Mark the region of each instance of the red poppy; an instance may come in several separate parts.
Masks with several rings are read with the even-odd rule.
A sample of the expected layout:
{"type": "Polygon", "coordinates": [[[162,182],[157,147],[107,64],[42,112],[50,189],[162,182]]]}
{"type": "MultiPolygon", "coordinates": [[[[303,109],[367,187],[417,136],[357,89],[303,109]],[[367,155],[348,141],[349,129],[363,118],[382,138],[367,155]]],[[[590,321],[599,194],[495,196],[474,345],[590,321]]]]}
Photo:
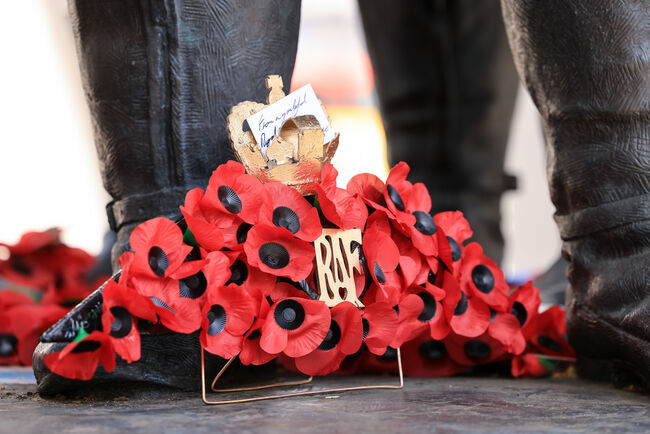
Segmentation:
{"type": "Polygon", "coordinates": [[[161,216],[144,222],[136,227],[130,235],[130,247],[134,251],[133,260],[128,269],[130,273],[150,278],[168,277],[182,265],[193,248],[183,243],[183,235],[180,228],[172,221],[161,216]]]}
{"type": "MultiPolygon", "coordinates": [[[[240,163],[235,161],[230,161],[217,167],[211,176],[201,206],[205,209],[216,210],[231,218],[238,217],[250,224],[256,224],[260,206],[264,200],[264,196],[261,182],[256,177],[246,174],[244,166],[240,163]]],[[[225,228],[225,220],[218,225],[225,228]]]]}
{"type": "Polygon", "coordinates": [[[332,308],[330,325],[326,335],[318,347],[310,353],[304,356],[296,358],[296,368],[307,375],[326,375],[336,370],[346,356],[354,354],[360,349],[363,339],[363,325],[360,310],[350,302],[342,302],[332,308]]]}
{"type": "Polygon", "coordinates": [[[242,364],[247,365],[262,365],[269,362],[275,358],[278,354],[272,354],[265,351],[260,347],[261,334],[261,330],[268,316],[271,306],[264,295],[255,297],[255,303],[259,306],[258,314],[249,330],[245,333],[239,358],[242,364]]]}
{"type": "Polygon", "coordinates": [[[399,325],[392,346],[396,348],[401,346],[403,343],[412,339],[423,331],[428,329],[430,335],[433,339],[440,340],[447,336],[450,330],[441,301],[445,296],[445,291],[440,288],[431,285],[425,289],[419,286],[413,286],[407,289],[406,295],[400,303],[398,313],[399,325]]]}
{"type": "Polygon", "coordinates": [[[378,302],[366,306],[361,312],[363,331],[363,339],[369,351],[377,355],[382,355],[393,340],[398,326],[398,321],[397,312],[387,303],[378,302]]]}
{"type": "Polygon", "coordinates": [[[517,355],[523,353],[526,347],[526,341],[520,327],[517,317],[509,313],[502,313],[494,311],[490,323],[487,334],[496,340],[501,343],[503,349],[509,353],[517,355]]]}
{"type": "MultiPolygon", "coordinates": [[[[399,251],[399,271],[403,278],[404,284],[407,287],[413,284],[418,285],[424,283],[428,276],[430,270],[427,262],[419,252],[413,248],[412,242],[398,231],[392,229],[391,234],[392,239],[399,251]]],[[[436,265],[437,268],[437,260],[436,265]]]]}
{"type": "Polygon", "coordinates": [[[209,251],[213,251],[220,250],[224,245],[224,238],[223,229],[238,229],[243,220],[228,214],[212,209],[204,209],[204,191],[198,187],[189,191],[186,195],[184,205],[179,206],[187,225],[194,238],[201,247],[209,251]]]}
{"type": "Polygon", "coordinates": [[[275,286],[277,278],[276,276],[263,272],[257,268],[249,265],[246,257],[243,252],[224,252],[229,259],[229,277],[225,284],[226,286],[235,285],[242,287],[250,293],[254,291],[259,291],[266,296],[269,295],[275,286]]]}
{"type": "Polygon", "coordinates": [[[17,304],[11,307],[5,308],[0,311],[0,365],[7,364],[16,364],[31,365],[33,352],[37,345],[41,334],[66,314],[68,309],[54,305],[17,304]]]}
{"type": "Polygon", "coordinates": [[[539,314],[538,320],[529,342],[538,351],[545,354],[568,357],[575,357],[575,350],[568,344],[566,336],[565,311],[562,307],[556,305],[539,314]]]}
{"type": "Polygon", "coordinates": [[[387,178],[384,196],[388,209],[394,214],[399,230],[411,237],[414,247],[427,256],[438,256],[438,245],[437,226],[430,213],[431,207],[431,198],[423,183],[412,184],[406,180],[410,168],[406,163],[401,162],[392,168],[387,178]]]}
{"type": "Polygon", "coordinates": [[[481,365],[497,361],[504,358],[505,354],[499,342],[486,334],[476,337],[464,337],[456,334],[452,334],[444,340],[445,345],[450,356],[455,362],[465,366],[470,366],[481,365]]]}
{"type": "Polygon", "coordinates": [[[432,339],[431,334],[426,331],[419,334],[416,338],[405,343],[401,348],[403,359],[403,367],[405,375],[424,377],[435,377],[450,376],[467,369],[453,361],[449,356],[445,343],[443,341],[432,339]]]}
{"type": "Polygon", "coordinates": [[[434,221],[438,227],[443,230],[451,249],[451,259],[454,265],[454,272],[458,268],[459,262],[463,254],[464,246],[465,241],[472,237],[473,233],[466,219],[461,211],[444,211],[433,216],[434,221]]]}
{"type": "MultiPolygon", "coordinates": [[[[373,207],[376,207],[385,201],[383,196],[385,187],[383,182],[375,175],[367,173],[361,173],[363,174],[358,174],[351,178],[346,187],[348,192],[356,197],[363,199],[368,204],[373,207]]],[[[378,208],[388,211],[384,207],[380,206],[378,208]]]]}
{"type": "Polygon", "coordinates": [[[390,230],[387,218],[383,215],[379,213],[374,213],[368,223],[368,227],[364,233],[362,247],[364,255],[366,259],[369,271],[375,283],[381,287],[387,283],[387,274],[394,273],[399,263],[400,257],[400,253],[398,248],[390,236],[390,230]]]}
{"type": "Polygon", "coordinates": [[[330,164],[325,164],[321,172],[321,183],[315,184],[315,188],[321,210],[328,221],[342,229],[349,229],[356,228],[363,229],[368,215],[368,210],[363,200],[352,195],[347,190],[341,189],[336,186],[336,180],[338,173],[334,167],[330,164]]]}
{"type": "Polygon", "coordinates": [[[484,333],[489,326],[491,315],[489,307],[479,298],[470,296],[461,289],[456,279],[451,273],[444,271],[443,278],[443,288],[446,293],[445,297],[442,302],[445,311],[445,315],[452,331],[462,336],[471,337],[476,337],[484,333]]]}
{"type": "Polygon", "coordinates": [[[307,242],[294,238],[290,232],[282,227],[259,224],[250,229],[244,248],[249,264],[254,266],[266,273],[287,277],[295,281],[301,281],[308,277],[312,271],[314,258],[314,247],[307,242]]]}
{"type": "Polygon", "coordinates": [[[518,320],[522,333],[525,339],[529,339],[535,330],[538,317],[538,310],[541,302],[539,289],[532,286],[532,281],[528,281],[526,284],[519,287],[508,297],[509,304],[508,311],[512,313],[518,320]]]}
{"type": "Polygon", "coordinates": [[[470,297],[481,299],[486,304],[498,312],[505,312],[508,307],[508,297],[507,299],[508,286],[505,280],[503,272],[496,263],[484,254],[481,246],[477,243],[470,243],[464,250],[460,271],[460,285],[464,292],[470,297]]]}
{"type": "Polygon", "coordinates": [[[151,278],[145,274],[134,272],[133,266],[135,255],[131,252],[125,252],[119,259],[123,274],[119,280],[120,284],[133,288],[137,293],[150,299],[153,303],[161,324],[173,331],[180,333],[190,333],[200,328],[200,312],[203,298],[201,298],[207,287],[207,280],[199,269],[206,261],[192,261],[182,264],[170,278],[151,278]]]}
{"type": "Polygon", "coordinates": [[[526,378],[543,376],[549,373],[549,368],[553,368],[555,366],[545,366],[540,360],[538,355],[530,353],[526,353],[519,356],[515,356],[512,360],[511,365],[511,375],[516,378],[520,377],[524,377],[526,378]]]}
{"type": "Polygon", "coordinates": [[[112,372],[116,365],[115,354],[113,348],[111,339],[109,335],[98,331],[94,331],[82,340],[68,344],[62,351],[51,353],[45,356],[44,361],[47,367],[54,373],[66,378],[84,380],[90,380],[93,376],[97,368],[98,363],[102,365],[106,372],[112,372]]]}
{"type": "Polygon", "coordinates": [[[223,235],[223,247],[235,251],[243,251],[244,245],[247,238],[248,231],[254,226],[238,218],[236,218],[231,224],[223,228],[216,229],[223,235]]]}
{"type": "Polygon", "coordinates": [[[137,319],[141,318],[154,322],[158,321],[155,307],[151,300],[139,294],[135,290],[119,284],[110,279],[102,291],[103,304],[102,323],[102,330],[110,336],[115,352],[128,363],[139,360],[141,352],[140,336],[137,326],[137,319]]]}
{"type": "Polygon", "coordinates": [[[261,329],[260,347],[269,354],[277,354],[281,352],[290,357],[301,357],[315,350],[321,343],[328,333],[331,317],[329,308],[322,301],[293,297],[275,302],[266,316],[265,321],[261,329]]]}
{"type": "Polygon", "coordinates": [[[297,190],[279,182],[270,182],[264,185],[267,195],[266,200],[261,204],[260,208],[259,221],[272,225],[285,228],[296,237],[305,241],[311,242],[317,239],[321,235],[322,229],[317,209],[310,204],[297,190]]]}
{"type": "Polygon", "coordinates": [[[52,270],[42,261],[43,257],[47,255],[49,250],[60,243],[60,230],[56,229],[52,229],[41,232],[28,232],[22,235],[17,244],[12,245],[0,243],[0,247],[5,247],[9,258],[0,260],[0,274],[9,281],[19,285],[34,288],[43,288],[54,279],[54,270],[52,270]]]}
{"type": "Polygon", "coordinates": [[[244,334],[252,325],[259,308],[254,299],[242,288],[235,286],[226,287],[208,287],[207,301],[202,310],[201,315],[202,320],[200,337],[201,345],[209,352],[224,358],[229,359],[239,354],[242,348],[244,334]]]}

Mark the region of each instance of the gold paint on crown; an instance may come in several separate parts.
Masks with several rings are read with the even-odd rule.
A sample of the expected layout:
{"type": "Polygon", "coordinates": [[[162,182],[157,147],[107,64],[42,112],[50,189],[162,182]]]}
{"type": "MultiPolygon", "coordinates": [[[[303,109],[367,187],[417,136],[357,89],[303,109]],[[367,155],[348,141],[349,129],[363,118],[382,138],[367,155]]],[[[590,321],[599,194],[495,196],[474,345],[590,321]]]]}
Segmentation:
{"type": "MultiPolygon", "coordinates": [[[[339,141],[339,133],[335,133],[335,137],[330,142],[323,144],[324,133],[317,119],[311,115],[300,116],[286,120],[269,147],[265,157],[255,140],[251,131],[243,131],[243,124],[247,118],[284,97],[282,78],[278,75],[270,75],[265,78],[265,84],[268,90],[267,104],[245,101],[233,106],[227,118],[227,128],[232,147],[238,160],[245,166],[247,173],[255,176],[263,182],[278,181],[294,188],[304,195],[313,194],[315,184],[320,181],[320,173],[323,165],[330,162],[337,149],[339,141]]],[[[327,113],[323,105],[323,111],[327,113]]]]}

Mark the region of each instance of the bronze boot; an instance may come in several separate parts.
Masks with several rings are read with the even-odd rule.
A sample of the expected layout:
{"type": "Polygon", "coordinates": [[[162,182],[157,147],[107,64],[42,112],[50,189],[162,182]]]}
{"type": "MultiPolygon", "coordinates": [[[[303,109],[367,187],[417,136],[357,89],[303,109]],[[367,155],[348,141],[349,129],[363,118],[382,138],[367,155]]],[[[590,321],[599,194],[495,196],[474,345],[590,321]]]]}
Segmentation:
{"type": "MultiPolygon", "coordinates": [[[[130,232],[140,222],[157,216],[180,217],[179,207],[188,189],[206,186],[210,175],[217,166],[233,157],[226,130],[226,117],[231,107],[244,100],[264,101],[267,93],[263,79],[266,74],[280,74],[288,90],[295,60],[300,16],[300,0],[218,0],[207,2],[199,0],[118,0],[96,2],[70,0],[70,7],[84,87],[94,126],[96,146],[105,187],[114,200],[106,206],[111,227],[117,233],[117,242],[113,249],[113,268],[116,272],[117,257],[127,249],[130,232]]],[[[186,388],[199,387],[199,336],[170,334],[166,335],[142,335],[142,360],[129,365],[118,360],[118,367],[109,375],[99,368],[94,380],[118,381],[135,380],[186,388]]],[[[101,288],[90,296],[43,335],[32,359],[40,393],[49,394],[80,386],[82,382],[69,380],[50,373],[43,362],[44,355],[63,349],[82,325],[88,332],[101,327],[101,288]]]]}
{"type": "Polygon", "coordinates": [[[645,1],[625,0],[616,2],[585,0],[565,1],[502,0],[508,35],[519,73],[543,117],[548,149],[548,174],[551,197],[557,209],[555,217],[563,240],[562,254],[569,263],[569,286],[566,300],[568,337],[577,352],[579,375],[623,385],[634,383],[650,387],[650,38],[650,9],[645,1]]]}

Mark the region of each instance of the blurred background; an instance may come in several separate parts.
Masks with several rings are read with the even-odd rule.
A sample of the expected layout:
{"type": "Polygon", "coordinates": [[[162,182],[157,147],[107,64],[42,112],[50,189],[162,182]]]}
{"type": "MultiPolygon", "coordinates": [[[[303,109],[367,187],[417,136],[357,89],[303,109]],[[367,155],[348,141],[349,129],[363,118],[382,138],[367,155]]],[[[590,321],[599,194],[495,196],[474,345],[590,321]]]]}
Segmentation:
{"type": "MultiPolygon", "coordinates": [[[[15,243],[23,232],[57,226],[63,229],[63,238],[69,244],[95,254],[99,252],[107,223],[104,208],[109,199],[102,186],[94,150],[90,120],[81,85],[66,0],[22,0],[3,3],[0,18],[0,45],[3,60],[0,72],[0,200],[3,210],[0,228],[0,242],[15,243]]],[[[375,98],[372,67],[366,50],[356,0],[302,0],[302,17],[297,59],[292,85],[294,89],[310,82],[328,108],[334,129],[341,133],[341,142],[334,163],[340,173],[339,182],[343,187],[355,173],[370,172],[385,180],[387,171],[384,134],[375,98]]],[[[507,242],[502,266],[511,280],[520,280],[539,274],[559,256],[560,240],[552,218],[554,209],[549,199],[545,176],[544,145],[540,122],[529,96],[520,88],[515,109],[505,164],[507,172],[518,177],[518,190],[505,193],[501,206],[503,214],[502,229],[507,242]]]]}

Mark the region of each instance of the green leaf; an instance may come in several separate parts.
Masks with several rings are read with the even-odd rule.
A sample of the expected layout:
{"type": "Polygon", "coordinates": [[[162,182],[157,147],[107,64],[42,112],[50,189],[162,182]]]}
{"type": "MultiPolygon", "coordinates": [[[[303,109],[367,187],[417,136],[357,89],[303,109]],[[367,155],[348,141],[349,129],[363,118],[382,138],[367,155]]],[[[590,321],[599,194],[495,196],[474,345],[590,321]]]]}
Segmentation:
{"type": "Polygon", "coordinates": [[[86,330],[82,327],[81,327],[78,332],[77,335],[73,341],[74,342],[82,341],[84,339],[89,335],[86,330]]]}
{"type": "Polygon", "coordinates": [[[185,231],[183,237],[183,242],[186,244],[191,245],[196,247],[200,247],[194,236],[188,227],[185,231]]]}
{"type": "Polygon", "coordinates": [[[543,367],[549,372],[551,372],[555,370],[557,366],[556,363],[549,359],[545,357],[540,355],[541,356],[537,356],[538,360],[543,367]]]}

